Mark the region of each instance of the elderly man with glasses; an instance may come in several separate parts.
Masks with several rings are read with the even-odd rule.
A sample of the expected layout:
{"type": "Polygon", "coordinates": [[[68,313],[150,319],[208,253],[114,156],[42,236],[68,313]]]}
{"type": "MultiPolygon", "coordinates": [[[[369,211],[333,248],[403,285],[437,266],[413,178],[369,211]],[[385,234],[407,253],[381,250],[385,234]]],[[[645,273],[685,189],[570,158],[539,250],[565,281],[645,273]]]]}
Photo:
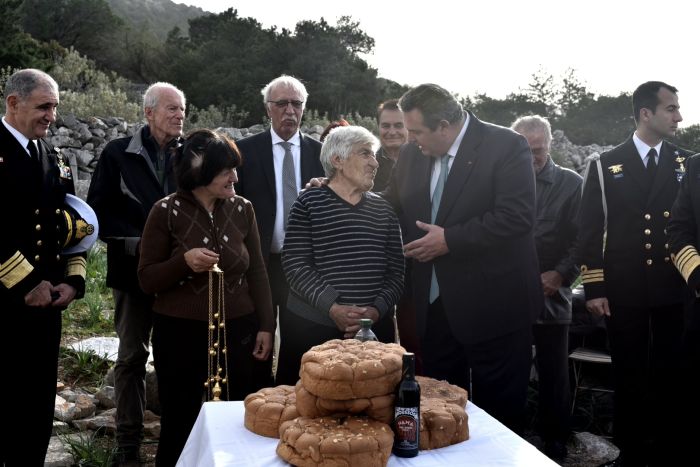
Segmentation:
{"type": "MultiPolygon", "coordinates": [[[[262,89],[263,101],[272,126],[269,130],[236,142],[243,156],[244,164],[238,168],[239,181],[236,185],[236,193],[251,201],[255,211],[263,256],[266,263],[271,288],[275,317],[278,309],[284,314],[289,289],[281,264],[281,252],[284,241],[289,211],[304,183],[314,177],[321,177],[324,172],[320,160],[321,143],[301,133],[300,126],[308,94],[304,85],[294,77],[283,75],[274,79],[262,89]]],[[[266,362],[260,362],[259,386],[264,387],[272,384],[271,359],[266,362]]],[[[284,331],[280,329],[282,340],[284,331]]]]}

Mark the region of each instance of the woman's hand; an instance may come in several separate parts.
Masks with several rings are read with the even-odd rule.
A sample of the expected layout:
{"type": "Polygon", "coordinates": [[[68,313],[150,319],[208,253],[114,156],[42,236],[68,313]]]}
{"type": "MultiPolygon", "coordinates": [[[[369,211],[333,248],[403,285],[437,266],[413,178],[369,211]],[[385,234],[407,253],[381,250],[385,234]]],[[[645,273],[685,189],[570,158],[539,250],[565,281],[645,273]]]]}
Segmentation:
{"type": "Polygon", "coordinates": [[[187,251],[184,255],[186,263],[195,273],[204,272],[209,270],[219,261],[219,254],[205,248],[194,248],[187,251]]]}
{"type": "Polygon", "coordinates": [[[272,347],[272,333],[268,332],[261,331],[257,333],[255,345],[253,355],[255,359],[264,361],[268,359],[271,353],[272,347]]]}

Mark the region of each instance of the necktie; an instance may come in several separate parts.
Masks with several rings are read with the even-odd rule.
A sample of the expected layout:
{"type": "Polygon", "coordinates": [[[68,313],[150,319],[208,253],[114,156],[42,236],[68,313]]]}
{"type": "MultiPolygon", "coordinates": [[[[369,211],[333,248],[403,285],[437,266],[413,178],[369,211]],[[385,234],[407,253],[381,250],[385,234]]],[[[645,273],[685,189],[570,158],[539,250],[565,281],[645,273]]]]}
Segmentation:
{"type": "MultiPolygon", "coordinates": [[[[438,212],[442,194],[446,181],[449,169],[448,165],[450,156],[445,153],[440,160],[440,165],[441,169],[439,177],[433,192],[431,203],[431,222],[434,223],[438,212]]],[[[434,265],[432,269],[431,283],[429,297],[429,303],[433,303],[437,299],[440,294],[434,265]]]]}
{"type": "Polygon", "coordinates": [[[657,170],[657,165],[656,158],[657,152],[655,148],[651,148],[647,155],[647,164],[646,169],[648,176],[649,183],[653,183],[654,178],[657,170]]]}
{"type": "Polygon", "coordinates": [[[449,155],[443,155],[440,160],[440,168],[441,168],[438,180],[434,189],[431,201],[431,222],[434,223],[439,209],[442,194],[446,181],[449,169],[448,164],[450,157],[449,155]]]}
{"type": "Polygon", "coordinates": [[[287,142],[280,142],[285,151],[282,169],[282,188],[284,215],[284,225],[285,231],[287,226],[289,214],[291,207],[298,195],[295,170],[293,156],[291,150],[291,143],[287,142]]]}
{"type": "Polygon", "coordinates": [[[39,158],[38,151],[36,145],[33,140],[29,140],[27,146],[27,148],[33,161],[38,162],[39,162],[39,158]]]}

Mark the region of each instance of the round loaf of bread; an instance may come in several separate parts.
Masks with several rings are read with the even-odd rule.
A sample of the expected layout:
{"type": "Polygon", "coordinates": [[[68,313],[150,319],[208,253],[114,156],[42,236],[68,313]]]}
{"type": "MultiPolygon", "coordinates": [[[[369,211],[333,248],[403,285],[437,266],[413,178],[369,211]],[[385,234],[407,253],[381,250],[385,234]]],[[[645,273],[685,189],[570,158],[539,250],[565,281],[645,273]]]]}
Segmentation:
{"type": "Polygon", "coordinates": [[[420,386],[422,398],[433,398],[440,399],[446,402],[455,404],[461,407],[465,407],[467,402],[468,396],[467,391],[459,386],[453,385],[446,381],[442,380],[438,380],[428,377],[420,376],[416,376],[416,379],[420,386]]]}
{"type": "Polygon", "coordinates": [[[335,339],[313,347],[302,356],[300,374],[303,387],[312,394],[325,399],[344,400],[367,398],[392,394],[401,377],[402,359],[405,349],[397,344],[388,344],[375,341],[362,342],[354,339],[335,339]]]}
{"type": "Polygon", "coordinates": [[[420,442],[419,449],[424,450],[435,449],[459,443],[468,439],[469,435],[467,414],[464,408],[454,404],[446,402],[440,399],[428,398],[421,398],[420,415],[420,442]]]}
{"type": "Polygon", "coordinates": [[[313,419],[300,417],[293,420],[284,422],[280,427],[280,441],[277,447],[277,454],[292,465],[303,467],[320,466],[328,467],[351,466],[374,467],[386,466],[392,449],[394,435],[389,425],[364,417],[353,417],[341,418],[325,417],[313,419]]]}
{"type": "Polygon", "coordinates": [[[283,385],[271,388],[265,388],[250,394],[244,400],[245,413],[244,418],[244,424],[247,429],[257,434],[268,437],[279,438],[279,428],[281,423],[295,418],[299,416],[296,406],[296,396],[293,386],[283,385]]]}
{"type": "Polygon", "coordinates": [[[298,411],[301,416],[309,418],[314,418],[330,416],[365,415],[382,422],[389,424],[392,422],[394,413],[394,395],[391,394],[369,398],[363,398],[347,400],[337,400],[321,398],[314,395],[305,389],[299,381],[295,387],[296,397],[296,406],[298,411]]]}

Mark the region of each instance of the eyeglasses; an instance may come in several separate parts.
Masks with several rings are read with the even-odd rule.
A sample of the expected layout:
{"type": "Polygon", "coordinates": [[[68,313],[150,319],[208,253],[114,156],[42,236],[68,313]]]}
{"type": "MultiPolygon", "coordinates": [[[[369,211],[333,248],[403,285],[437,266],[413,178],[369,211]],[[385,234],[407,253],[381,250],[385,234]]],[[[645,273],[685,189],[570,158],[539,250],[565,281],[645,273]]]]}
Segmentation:
{"type": "Polygon", "coordinates": [[[294,109],[301,109],[304,103],[304,101],[294,100],[281,100],[275,101],[269,100],[268,103],[274,104],[277,108],[281,109],[285,109],[290,103],[294,109]]]}

